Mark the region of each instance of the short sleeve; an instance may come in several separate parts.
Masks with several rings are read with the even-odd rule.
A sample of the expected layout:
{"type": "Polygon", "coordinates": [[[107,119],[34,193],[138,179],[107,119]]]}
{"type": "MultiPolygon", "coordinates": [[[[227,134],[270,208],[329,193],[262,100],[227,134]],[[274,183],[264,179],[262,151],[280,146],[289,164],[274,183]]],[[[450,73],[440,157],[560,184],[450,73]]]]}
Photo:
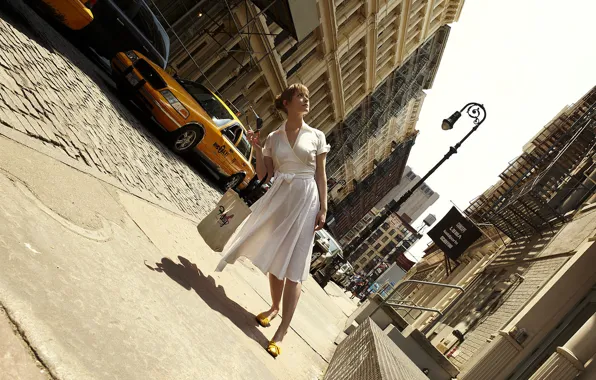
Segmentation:
{"type": "Polygon", "coordinates": [[[328,143],[327,145],[325,134],[323,132],[319,132],[318,134],[318,138],[317,155],[327,153],[330,151],[331,147],[328,143]]]}
{"type": "Polygon", "coordinates": [[[273,141],[272,135],[274,134],[270,133],[266,139],[263,149],[263,156],[268,157],[272,157],[272,139],[273,141]]]}

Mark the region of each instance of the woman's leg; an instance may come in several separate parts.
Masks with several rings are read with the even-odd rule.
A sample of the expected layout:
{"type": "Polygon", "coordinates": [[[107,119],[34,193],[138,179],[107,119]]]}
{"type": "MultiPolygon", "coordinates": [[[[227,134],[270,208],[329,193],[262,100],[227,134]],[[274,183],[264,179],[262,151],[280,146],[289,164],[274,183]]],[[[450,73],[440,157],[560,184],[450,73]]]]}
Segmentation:
{"type": "Polygon", "coordinates": [[[274,316],[279,312],[284,288],[284,281],[279,279],[275,276],[273,274],[269,273],[270,292],[272,301],[272,304],[270,309],[264,312],[266,316],[270,319],[274,316]]]}
{"type": "Polygon", "coordinates": [[[284,288],[283,293],[283,317],[282,322],[272,339],[273,342],[281,342],[286,334],[288,330],[299,299],[301,294],[301,283],[291,281],[286,279],[284,288]]]}

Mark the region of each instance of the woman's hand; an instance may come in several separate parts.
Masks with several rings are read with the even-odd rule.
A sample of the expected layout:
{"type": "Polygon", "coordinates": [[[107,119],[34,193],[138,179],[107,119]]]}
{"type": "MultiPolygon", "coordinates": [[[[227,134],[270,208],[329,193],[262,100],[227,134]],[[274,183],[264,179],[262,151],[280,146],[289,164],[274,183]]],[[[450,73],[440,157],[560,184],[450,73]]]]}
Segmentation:
{"type": "Polygon", "coordinates": [[[326,221],[326,215],[327,211],[325,210],[320,210],[317,215],[316,218],[315,231],[321,230],[324,226],[326,221]]]}
{"type": "Polygon", "coordinates": [[[250,129],[247,133],[247,138],[253,147],[257,148],[261,148],[260,141],[260,132],[258,131],[255,132],[251,130],[250,129]]]}

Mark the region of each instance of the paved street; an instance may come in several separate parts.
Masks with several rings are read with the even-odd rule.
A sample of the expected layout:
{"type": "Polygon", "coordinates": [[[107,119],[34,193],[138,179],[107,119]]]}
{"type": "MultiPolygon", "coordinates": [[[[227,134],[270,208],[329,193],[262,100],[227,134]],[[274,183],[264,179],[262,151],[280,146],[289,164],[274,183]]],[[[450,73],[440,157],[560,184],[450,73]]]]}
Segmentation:
{"type": "Polygon", "coordinates": [[[88,167],[91,173],[95,172],[114,177],[125,189],[134,190],[145,198],[168,202],[184,213],[198,217],[205,215],[219,198],[220,192],[210,184],[212,180],[207,180],[170,151],[147,130],[120,101],[98,72],[98,68],[20,0],[9,0],[0,6],[0,134],[9,129],[26,137],[40,141],[66,159],[74,160],[88,167]]]}

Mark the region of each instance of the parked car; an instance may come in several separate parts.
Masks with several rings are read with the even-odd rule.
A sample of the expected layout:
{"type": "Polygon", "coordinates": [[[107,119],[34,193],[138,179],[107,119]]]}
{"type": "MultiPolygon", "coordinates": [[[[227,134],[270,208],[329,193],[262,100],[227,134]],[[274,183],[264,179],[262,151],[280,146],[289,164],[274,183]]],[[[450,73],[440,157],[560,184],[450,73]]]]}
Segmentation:
{"type": "Polygon", "coordinates": [[[348,283],[350,278],[354,271],[352,265],[349,263],[343,263],[337,272],[333,274],[332,279],[335,282],[340,285],[344,287],[346,287],[348,283]]]}
{"type": "Polygon", "coordinates": [[[217,172],[222,179],[224,189],[235,188],[242,190],[248,187],[256,173],[251,161],[253,154],[253,149],[247,138],[247,131],[238,118],[217,95],[198,83],[173,77],[138,51],[119,52],[112,60],[112,69],[114,78],[120,90],[132,96],[140,107],[148,111],[159,125],[171,134],[170,142],[173,150],[178,153],[197,152],[213,170],[217,172]]]}
{"type": "Polygon", "coordinates": [[[96,1],[92,0],[84,1],[82,0],[41,0],[44,5],[43,10],[49,13],[67,27],[73,30],[80,30],[87,26],[93,21],[94,16],[91,10],[96,1]]]}
{"type": "Polygon", "coordinates": [[[67,27],[76,31],[70,35],[80,44],[91,48],[98,54],[109,60],[113,58],[118,52],[132,50],[142,51],[149,58],[163,68],[167,65],[170,47],[170,40],[165,30],[144,0],[29,0],[43,12],[52,16],[67,27]]]}
{"type": "Polygon", "coordinates": [[[98,53],[108,59],[112,59],[118,52],[132,50],[140,51],[161,67],[165,68],[169,59],[170,41],[165,30],[144,0],[94,0],[93,11],[94,19],[85,30],[91,47],[98,53]]]}
{"type": "Polygon", "coordinates": [[[315,236],[310,272],[314,273],[318,270],[323,268],[332,262],[334,257],[338,255],[343,257],[343,253],[339,245],[331,235],[325,230],[323,229],[315,232],[315,236]]]}

